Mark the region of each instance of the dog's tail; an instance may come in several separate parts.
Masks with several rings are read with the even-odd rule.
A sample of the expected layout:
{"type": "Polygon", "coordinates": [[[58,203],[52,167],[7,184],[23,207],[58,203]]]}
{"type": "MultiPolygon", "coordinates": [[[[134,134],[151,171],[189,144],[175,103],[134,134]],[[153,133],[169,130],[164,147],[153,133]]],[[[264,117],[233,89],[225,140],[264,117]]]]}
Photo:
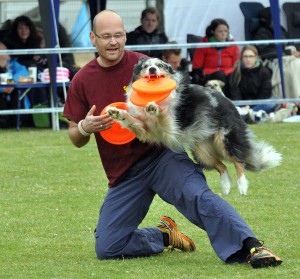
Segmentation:
{"type": "Polygon", "coordinates": [[[267,169],[273,168],[281,164],[282,159],[282,155],[275,150],[272,146],[263,141],[259,142],[257,142],[252,144],[252,151],[249,157],[247,158],[245,166],[246,169],[257,172],[267,169]]]}

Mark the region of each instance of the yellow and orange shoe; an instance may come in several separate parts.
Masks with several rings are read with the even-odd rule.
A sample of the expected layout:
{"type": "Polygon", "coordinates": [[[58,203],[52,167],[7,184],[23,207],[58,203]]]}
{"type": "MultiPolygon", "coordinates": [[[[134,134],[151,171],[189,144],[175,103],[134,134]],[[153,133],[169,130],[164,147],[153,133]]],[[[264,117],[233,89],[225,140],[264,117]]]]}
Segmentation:
{"type": "Polygon", "coordinates": [[[166,247],[171,250],[178,249],[185,252],[191,251],[195,251],[196,247],[193,241],[188,237],[179,231],[177,226],[174,220],[167,216],[160,216],[160,221],[157,227],[162,233],[167,233],[169,237],[169,245],[166,247]]]}
{"type": "MultiPolygon", "coordinates": [[[[270,267],[274,267],[279,265],[282,263],[282,259],[275,255],[271,250],[264,246],[259,246],[261,247],[255,247],[250,250],[250,254],[247,259],[247,262],[250,263],[253,268],[270,267]]],[[[260,242],[263,244],[261,241],[260,242]]]]}

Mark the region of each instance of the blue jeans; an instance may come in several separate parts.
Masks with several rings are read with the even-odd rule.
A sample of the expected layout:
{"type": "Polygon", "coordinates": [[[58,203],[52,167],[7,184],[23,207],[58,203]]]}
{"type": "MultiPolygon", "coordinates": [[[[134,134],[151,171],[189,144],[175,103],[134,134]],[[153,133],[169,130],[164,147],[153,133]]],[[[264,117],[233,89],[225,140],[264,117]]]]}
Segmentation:
{"type": "Polygon", "coordinates": [[[259,110],[263,110],[267,113],[269,114],[270,113],[275,111],[275,110],[278,105],[276,104],[257,104],[259,105],[255,105],[252,107],[253,111],[258,112],[259,110]]]}
{"type": "MultiPolygon", "coordinates": [[[[250,228],[232,206],[210,190],[201,168],[192,161],[185,152],[175,153],[169,150],[165,150],[157,158],[147,158],[139,162],[129,170],[127,176],[117,185],[109,189],[101,208],[97,227],[94,234],[96,239],[95,246],[97,257],[101,259],[148,256],[163,252],[164,248],[162,233],[156,227],[138,228],[148,211],[155,194],[159,195],[164,201],[175,206],[191,223],[206,231],[212,246],[219,258],[228,263],[237,262],[244,262],[249,252],[243,246],[243,241],[249,237],[255,237],[250,228]]],[[[161,215],[169,215],[166,211],[161,215]]]]}

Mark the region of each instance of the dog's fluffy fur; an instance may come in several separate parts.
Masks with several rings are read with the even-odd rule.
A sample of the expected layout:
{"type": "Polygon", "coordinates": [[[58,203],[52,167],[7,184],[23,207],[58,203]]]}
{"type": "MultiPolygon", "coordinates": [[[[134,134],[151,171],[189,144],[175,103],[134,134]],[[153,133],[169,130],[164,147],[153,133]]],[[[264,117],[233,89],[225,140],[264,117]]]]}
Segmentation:
{"type": "Polygon", "coordinates": [[[231,101],[215,90],[197,85],[190,84],[178,73],[174,73],[170,65],[156,58],[145,59],[143,57],[135,67],[132,82],[142,78],[168,77],[176,80],[177,86],[166,99],[158,104],[151,102],[144,107],[135,106],[130,100],[130,89],[127,96],[128,112],[111,106],[106,109],[109,115],[123,126],[134,132],[139,140],[164,145],[173,150],[177,151],[185,147],[190,149],[195,159],[201,167],[210,169],[215,168],[220,173],[222,193],[227,196],[231,189],[230,178],[223,160],[232,162],[236,169],[239,194],[246,195],[248,187],[248,181],[245,175],[245,169],[253,171],[259,171],[277,166],[281,161],[281,155],[275,151],[273,147],[264,142],[255,142],[253,134],[246,123],[242,119],[231,101]]]}

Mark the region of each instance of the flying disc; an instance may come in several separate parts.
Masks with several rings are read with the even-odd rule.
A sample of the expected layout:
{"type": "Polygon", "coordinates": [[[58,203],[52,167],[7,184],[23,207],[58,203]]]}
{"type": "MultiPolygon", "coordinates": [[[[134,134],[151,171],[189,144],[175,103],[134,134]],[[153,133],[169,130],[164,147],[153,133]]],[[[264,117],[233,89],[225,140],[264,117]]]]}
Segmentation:
{"type": "Polygon", "coordinates": [[[176,83],[173,79],[161,77],[157,78],[146,78],[140,79],[132,83],[132,91],[130,95],[130,99],[133,104],[139,106],[144,106],[148,104],[148,103],[152,101],[156,102],[160,102],[169,96],[172,91],[176,88],[176,83]]]}
{"type": "MultiPolygon", "coordinates": [[[[130,142],[131,141],[136,137],[134,133],[132,133],[129,129],[125,128],[124,128],[117,122],[115,120],[111,128],[103,131],[100,131],[101,136],[108,142],[112,144],[119,145],[125,144],[130,142]]],[[[124,110],[128,110],[126,103],[122,102],[117,102],[109,105],[110,106],[118,108],[124,110]]],[[[101,115],[105,114],[108,106],[104,108],[100,114],[101,115]]]]}

